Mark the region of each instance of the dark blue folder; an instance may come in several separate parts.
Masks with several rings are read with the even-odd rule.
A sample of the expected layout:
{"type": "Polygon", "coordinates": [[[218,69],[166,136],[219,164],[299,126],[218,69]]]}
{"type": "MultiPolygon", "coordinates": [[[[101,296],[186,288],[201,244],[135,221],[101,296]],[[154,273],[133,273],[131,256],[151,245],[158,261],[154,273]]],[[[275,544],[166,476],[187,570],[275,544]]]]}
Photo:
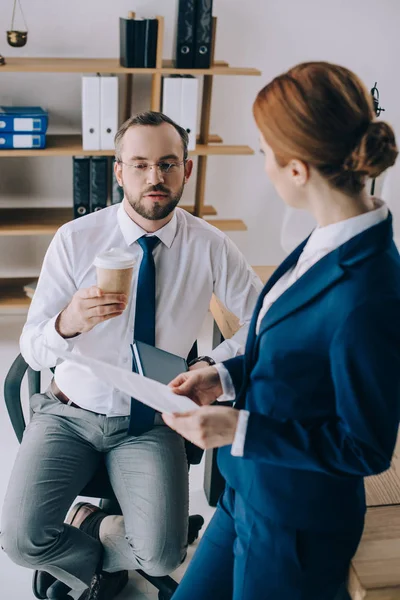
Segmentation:
{"type": "Polygon", "coordinates": [[[139,341],[135,341],[132,345],[133,361],[133,365],[136,372],[166,385],[170,383],[177,375],[188,370],[187,363],[185,359],[176,355],[139,341]]]}

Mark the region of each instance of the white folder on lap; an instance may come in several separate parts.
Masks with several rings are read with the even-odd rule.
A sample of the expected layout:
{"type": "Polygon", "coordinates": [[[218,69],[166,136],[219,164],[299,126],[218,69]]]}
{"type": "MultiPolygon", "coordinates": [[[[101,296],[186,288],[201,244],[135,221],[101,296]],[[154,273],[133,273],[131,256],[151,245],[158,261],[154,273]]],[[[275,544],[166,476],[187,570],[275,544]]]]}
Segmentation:
{"type": "Polygon", "coordinates": [[[95,75],[82,76],[82,140],[83,150],[100,150],[100,77],[95,75]]]}
{"type": "Polygon", "coordinates": [[[170,387],[159,382],[130,371],[93,358],[68,351],[62,351],[48,348],[57,356],[66,360],[77,363],[81,366],[84,365],[100,379],[117,389],[124,392],[154,409],[158,411],[170,414],[175,413],[189,412],[199,408],[199,406],[187,397],[178,395],[173,392],[170,387]]]}
{"type": "Polygon", "coordinates": [[[118,128],[118,77],[114,76],[100,76],[100,149],[105,150],[114,150],[114,138],[118,128]]]}

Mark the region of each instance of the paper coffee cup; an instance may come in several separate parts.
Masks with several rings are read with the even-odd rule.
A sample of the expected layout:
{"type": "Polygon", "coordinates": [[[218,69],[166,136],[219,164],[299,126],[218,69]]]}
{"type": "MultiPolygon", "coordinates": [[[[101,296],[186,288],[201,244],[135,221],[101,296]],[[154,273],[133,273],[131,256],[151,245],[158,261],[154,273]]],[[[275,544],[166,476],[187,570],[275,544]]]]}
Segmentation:
{"type": "Polygon", "coordinates": [[[97,274],[97,286],[103,291],[107,293],[118,293],[125,294],[129,297],[131,286],[133,268],[135,261],[130,254],[119,248],[111,248],[110,250],[97,256],[93,264],[96,268],[97,274]]]}

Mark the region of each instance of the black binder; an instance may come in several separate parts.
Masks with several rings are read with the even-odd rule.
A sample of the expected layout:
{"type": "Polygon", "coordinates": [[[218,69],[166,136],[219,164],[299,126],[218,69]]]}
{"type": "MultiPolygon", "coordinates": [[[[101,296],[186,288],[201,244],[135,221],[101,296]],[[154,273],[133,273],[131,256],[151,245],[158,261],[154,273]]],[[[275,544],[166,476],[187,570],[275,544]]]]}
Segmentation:
{"type": "Polygon", "coordinates": [[[135,66],[135,57],[134,53],[135,47],[135,19],[130,19],[120,18],[120,64],[125,67],[131,68],[135,66]]]}
{"type": "Polygon", "coordinates": [[[205,69],[210,68],[211,64],[212,23],[212,12],[213,0],[197,0],[196,23],[196,28],[195,37],[196,41],[195,45],[194,64],[194,68],[205,69]]]}
{"type": "Polygon", "coordinates": [[[146,19],[145,36],[145,42],[144,44],[145,48],[144,53],[145,61],[144,68],[155,68],[156,66],[157,47],[158,31],[158,19],[146,19]]]}
{"type": "Polygon", "coordinates": [[[91,157],[90,164],[90,204],[91,212],[95,212],[107,206],[108,188],[108,161],[107,157],[101,156],[97,156],[95,157],[91,157]]]}
{"type": "Polygon", "coordinates": [[[73,157],[73,199],[74,219],[85,215],[90,212],[90,157],[73,157]]]}
{"type": "Polygon", "coordinates": [[[158,19],[139,19],[134,21],[135,25],[134,34],[134,66],[140,68],[154,68],[156,65],[157,37],[158,33],[158,19]]]}
{"type": "Polygon", "coordinates": [[[110,174],[111,182],[111,204],[116,204],[122,201],[124,196],[124,192],[123,188],[119,185],[114,172],[115,159],[111,163],[111,170],[110,174]]]}
{"type": "Polygon", "coordinates": [[[177,37],[176,58],[176,68],[194,68],[195,37],[195,25],[197,0],[179,0],[177,37]]]}
{"type": "Polygon", "coordinates": [[[155,68],[156,63],[158,28],[158,19],[139,19],[137,20],[120,18],[120,65],[131,68],[155,68]]]}

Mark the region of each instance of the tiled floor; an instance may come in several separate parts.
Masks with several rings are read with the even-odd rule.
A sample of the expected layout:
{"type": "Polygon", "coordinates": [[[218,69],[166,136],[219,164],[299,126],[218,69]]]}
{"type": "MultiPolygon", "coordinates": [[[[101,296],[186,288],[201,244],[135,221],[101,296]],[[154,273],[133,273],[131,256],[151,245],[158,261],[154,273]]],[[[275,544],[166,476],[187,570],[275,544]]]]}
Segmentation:
{"type": "MultiPolygon", "coordinates": [[[[0,475],[0,506],[2,505],[8,481],[18,448],[18,443],[13,432],[4,406],[3,389],[3,380],[13,360],[18,353],[18,338],[25,319],[25,315],[0,315],[0,475]]],[[[17,566],[10,561],[4,552],[0,552],[0,600],[34,600],[31,590],[31,571],[17,566]]],[[[190,477],[190,514],[202,514],[208,524],[214,511],[207,503],[202,487],[204,466],[201,464],[191,468],[190,477]]],[[[155,600],[159,597],[154,587],[145,580],[133,572],[129,584],[122,593],[118,596],[118,600],[155,600]]],[[[203,333],[199,341],[199,354],[205,354],[210,351],[211,329],[211,317],[207,317],[203,329],[203,333]]],[[[179,581],[187,567],[198,543],[197,541],[189,550],[188,556],[185,562],[172,576],[179,581]]]]}

